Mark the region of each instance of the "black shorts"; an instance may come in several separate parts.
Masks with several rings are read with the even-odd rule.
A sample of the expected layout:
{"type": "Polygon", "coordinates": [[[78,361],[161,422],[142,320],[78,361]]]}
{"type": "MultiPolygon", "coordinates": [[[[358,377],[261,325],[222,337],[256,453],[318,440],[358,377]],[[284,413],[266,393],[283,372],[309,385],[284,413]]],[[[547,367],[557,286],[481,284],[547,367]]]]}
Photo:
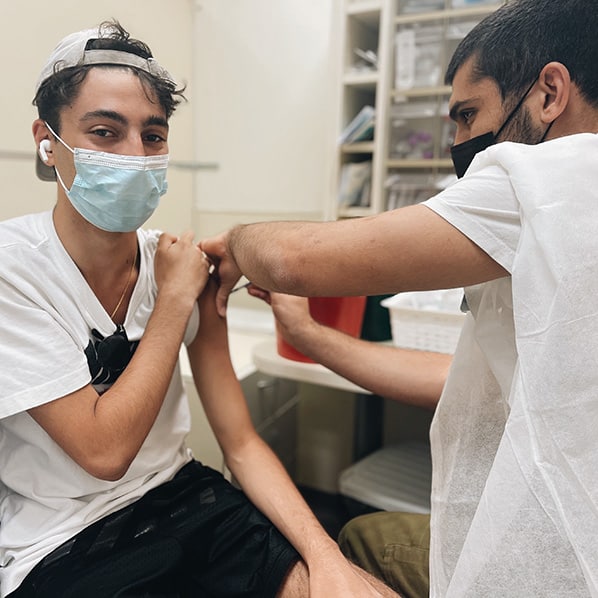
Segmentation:
{"type": "Polygon", "coordinates": [[[191,462],[182,468],[173,480],[153,489],[136,502],[96,522],[46,556],[30,573],[10,598],[26,598],[199,597],[242,597],[265,598],[276,595],[286,574],[299,555],[289,543],[243,494],[224,479],[221,474],[197,462],[191,462]]]}

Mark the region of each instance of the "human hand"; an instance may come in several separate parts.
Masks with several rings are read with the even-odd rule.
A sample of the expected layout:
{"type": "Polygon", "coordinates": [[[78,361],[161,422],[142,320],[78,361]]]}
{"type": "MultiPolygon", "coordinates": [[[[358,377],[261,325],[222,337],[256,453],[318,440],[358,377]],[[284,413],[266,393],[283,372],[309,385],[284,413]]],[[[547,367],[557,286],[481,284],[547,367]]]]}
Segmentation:
{"type": "Polygon", "coordinates": [[[277,320],[279,331],[287,343],[294,344],[297,337],[307,334],[308,330],[316,324],[310,314],[309,301],[307,298],[293,295],[267,291],[251,283],[247,290],[250,295],[263,300],[271,306],[274,316],[277,320]]]}
{"type": "Polygon", "coordinates": [[[204,288],[209,276],[210,261],[207,257],[197,246],[193,241],[193,232],[189,231],[178,237],[165,232],[160,236],[156,252],[154,266],[156,283],[158,288],[158,293],[168,293],[171,300],[183,302],[192,306],[204,288]]]}
{"type": "Polygon", "coordinates": [[[208,255],[215,267],[219,281],[219,287],[215,297],[218,314],[223,317],[226,315],[226,308],[229,295],[242,274],[228,248],[228,231],[215,237],[202,240],[199,244],[199,248],[208,255]]]}
{"type": "Polygon", "coordinates": [[[399,594],[371,575],[343,558],[333,562],[329,561],[319,566],[309,568],[309,594],[311,598],[327,598],[331,596],[338,596],[358,598],[400,598],[399,594]]]}

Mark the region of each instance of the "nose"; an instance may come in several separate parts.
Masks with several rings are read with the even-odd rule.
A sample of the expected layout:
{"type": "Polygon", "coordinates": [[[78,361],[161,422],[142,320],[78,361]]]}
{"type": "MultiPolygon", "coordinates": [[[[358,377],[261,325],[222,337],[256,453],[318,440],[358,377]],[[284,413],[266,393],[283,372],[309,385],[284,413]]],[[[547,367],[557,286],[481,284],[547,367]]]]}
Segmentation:
{"type": "Polygon", "coordinates": [[[137,132],[131,132],[127,137],[123,144],[121,153],[126,155],[137,156],[144,156],[146,152],[145,146],[141,134],[137,132]]]}
{"type": "Polygon", "coordinates": [[[453,145],[457,145],[466,141],[470,138],[470,134],[462,129],[457,125],[455,129],[453,141],[453,145]]]}

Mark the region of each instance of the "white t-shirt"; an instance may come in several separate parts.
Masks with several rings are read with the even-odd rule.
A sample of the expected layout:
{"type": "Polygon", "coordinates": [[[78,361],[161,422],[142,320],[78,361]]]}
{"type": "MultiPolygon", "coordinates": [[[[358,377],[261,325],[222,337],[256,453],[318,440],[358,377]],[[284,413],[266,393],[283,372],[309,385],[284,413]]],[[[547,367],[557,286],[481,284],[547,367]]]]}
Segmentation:
{"type": "Polygon", "coordinates": [[[431,567],[431,596],[435,598],[532,597],[538,596],[581,597],[598,595],[598,433],[598,384],[594,356],[598,355],[598,172],[595,163],[598,152],[598,136],[584,133],[530,146],[503,142],[477,155],[465,177],[425,204],[474,241],[512,275],[465,290],[470,310],[431,429],[433,460],[431,567]]]}
{"type": "MultiPolygon", "coordinates": [[[[15,589],[35,564],[56,547],[92,523],[138,499],[150,489],[170,479],[192,457],[183,442],[190,428],[190,415],[178,366],[175,371],[161,410],[139,453],[122,479],[114,482],[97,479],[78,467],[28,414],[27,410],[71,393],[90,383],[91,377],[85,350],[90,346],[92,328],[105,337],[115,332],[115,326],[57,237],[50,212],[17,218],[0,223],[0,362],[2,366],[0,384],[0,597],[15,589]]],[[[159,232],[139,230],[137,234],[140,253],[140,269],[124,324],[129,341],[139,341],[153,309],[156,292],[153,263],[159,232]]],[[[191,317],[184,341],[189,344],[197,331],[198,316],[197,309],[191,317]]],[[[106,385],[97,385],[100,393],[106,385]]]]}

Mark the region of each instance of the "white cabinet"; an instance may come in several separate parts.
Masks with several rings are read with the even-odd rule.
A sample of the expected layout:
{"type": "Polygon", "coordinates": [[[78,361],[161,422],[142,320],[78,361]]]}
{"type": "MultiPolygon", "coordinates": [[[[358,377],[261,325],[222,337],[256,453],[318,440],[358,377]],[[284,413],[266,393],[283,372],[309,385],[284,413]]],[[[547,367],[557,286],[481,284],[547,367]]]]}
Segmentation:
{"type": "Polygon", "coordinates": [[[453,174],[450,152],[454,128],[448,117],[448,102],[450,90],[443,81],[447,63],[459,42],[479,20],[499,7],[500,3],[479,0],[344,0],[342,39],[343,53],[339,132],[343,132],[364,106],[371,106],[375,112],[372,137],[338,144],[335,177],[338,193],[332,200],[331,217],[342,218],[369,215],[423,201],[439,190],[453,174]]]}
{"type": "Polygon", "coordinates": [[[333,199],[331,217],[339,217],[365,215],[380,210],[383,201],[382,197],[386,128],[379,125],[385,122],[391,85],[392,55],[388,50],[392,45],[393,21],[395,1],[369,0],[345,0],[341,31],[342,49],[339,138],[341,133],[366,105],[374,110],[373,138],[358,139],[348,143],[339,143],[334,175],[339,184],[337,188],[345,191],[333,199]],[[369,176],[363,174],[364,169],[369,169],[369,176]]]}

